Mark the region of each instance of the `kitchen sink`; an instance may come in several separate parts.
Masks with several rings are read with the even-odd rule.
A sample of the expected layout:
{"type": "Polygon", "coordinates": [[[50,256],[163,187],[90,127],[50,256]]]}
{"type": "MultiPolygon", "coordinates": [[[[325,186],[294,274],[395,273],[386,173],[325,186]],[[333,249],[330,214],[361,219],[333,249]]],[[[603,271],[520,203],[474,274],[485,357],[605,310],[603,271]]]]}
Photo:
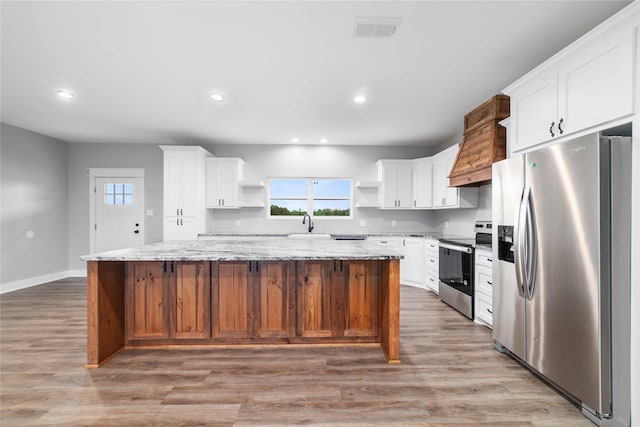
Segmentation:
{"type": "Polygon", "coordinates": [[[304,239],[315,239],[313,240],[321,239],[330,240],[331,238],[331,234],[317,233],[292,233],[288,235],[289,238],[304,239]]]}

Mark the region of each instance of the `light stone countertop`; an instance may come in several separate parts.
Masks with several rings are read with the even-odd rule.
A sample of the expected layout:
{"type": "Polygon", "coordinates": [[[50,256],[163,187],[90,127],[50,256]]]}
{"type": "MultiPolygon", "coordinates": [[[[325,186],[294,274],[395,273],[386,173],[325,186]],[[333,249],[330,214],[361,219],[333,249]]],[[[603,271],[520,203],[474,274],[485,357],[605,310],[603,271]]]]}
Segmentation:
{"type": "Polygon", "coordinates": [[[136,247],[81,256],[80,259],[86,261],[251,261],[288,260],[319,260],[323,259],[362,260],[386,260],[404,258],[399,253],[376,243],[364,240],[352,241],[343,241],[316,239],[297,239],[282,237],[274,237],[269,239],[261,238],[236,240],[200,240],[167,242],[157,243],[136,247]]]}

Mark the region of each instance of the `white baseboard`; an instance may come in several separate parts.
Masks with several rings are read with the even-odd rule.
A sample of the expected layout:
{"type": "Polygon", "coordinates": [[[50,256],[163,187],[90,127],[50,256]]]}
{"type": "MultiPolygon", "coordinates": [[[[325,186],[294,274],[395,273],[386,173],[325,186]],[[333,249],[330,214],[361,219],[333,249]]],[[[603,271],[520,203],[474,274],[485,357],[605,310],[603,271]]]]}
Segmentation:
{"type": "Polygon", "coordinates": [[[69,270],[68,273],[68,277],[87,277],[87,273],[86,269],[78,269],[76,270],[69,270]]]}
{"type": "Polygon", "coordinates": [[[59,272],[47,274],[39,276],[22,279],[15,281],[0,284],[0,294],[6,293],[35,286],[54,281],[71,277],[86,277],[86,270],[67,270],[59,272]]]}

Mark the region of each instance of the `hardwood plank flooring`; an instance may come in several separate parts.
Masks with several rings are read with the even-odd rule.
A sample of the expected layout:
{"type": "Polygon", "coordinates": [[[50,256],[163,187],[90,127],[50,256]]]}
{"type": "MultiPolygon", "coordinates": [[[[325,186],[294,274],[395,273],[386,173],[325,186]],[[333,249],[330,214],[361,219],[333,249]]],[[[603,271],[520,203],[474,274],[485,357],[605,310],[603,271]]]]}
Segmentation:
{"type": "Polygon", "coordinates": [[[577,408],[511,359],[493,349],[491,331],[468,320],[439,301],[433,292],[401,286],[401,365],[387,365],[379,345],[354,346],[227,348],[171,350],[126,350],[99,369],[86,369],[86,296],[84,279],[68,279],[6,294],[0,297],[0,422],[1,426],[76,425],[191,425],[223,426],[317,424],[331,425],[512,426],[593,426],[577,408]]]}

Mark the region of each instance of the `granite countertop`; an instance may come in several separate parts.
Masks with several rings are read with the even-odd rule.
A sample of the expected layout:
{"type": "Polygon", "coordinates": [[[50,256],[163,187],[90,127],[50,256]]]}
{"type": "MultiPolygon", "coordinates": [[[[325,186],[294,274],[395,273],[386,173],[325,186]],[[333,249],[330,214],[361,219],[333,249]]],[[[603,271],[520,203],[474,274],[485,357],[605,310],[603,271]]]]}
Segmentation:
{"type": "Polygon", "coordinates": [[[202,240],[165,242],[136,247],[81,256],[80,259],[86,261],[200,261],[204,260],[219,261],[307,260],[333,259],[354,260],[383,260],[404,258],[401,254],[374,242],[369,242],[365,240],[343,241],[316,239],[299,239],[275,237],[270,239],[260,238],[253,240],[202,240]]]}
{"type": "MultiPolygon", "coordinates": [[[[400,231],[396,232],[381,232],[359,233],[325,233],[334,236],[365,236],[370,237],[379,236],[412,237],[422,237],[432,239],[438,239],[444,236],[442,233],[434,232],[405,232],[400,231]]],[[[304,233],[282,233],[278,234],[238,232],[229,231],[229,232],[222,231],[218,232],[200,233],[197,237],[255,237],[259,238],[272,237],[286,237],[291,234],[306,234],[304,233]]],[[[324,233],[318,232],[312,234],[326,234],[324,233]]]]}

